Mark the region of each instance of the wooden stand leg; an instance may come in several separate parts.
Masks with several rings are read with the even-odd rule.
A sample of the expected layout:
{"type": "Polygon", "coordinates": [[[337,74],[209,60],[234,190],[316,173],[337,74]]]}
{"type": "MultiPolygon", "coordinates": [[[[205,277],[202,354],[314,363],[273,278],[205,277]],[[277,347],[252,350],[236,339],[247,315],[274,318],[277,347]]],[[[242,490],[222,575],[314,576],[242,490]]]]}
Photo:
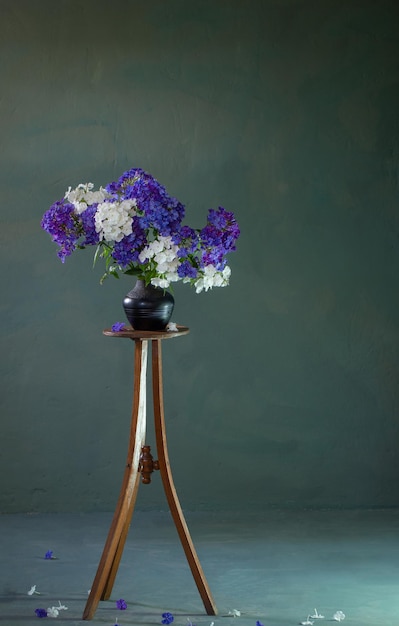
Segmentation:
{"type": "Polygon", "coordinates": [[[217,615],[217,609],[208,585],[190,535],[177,495],[173,480],[168,455],[164,413],[161,346],[161,340],[152,340],[152,373],[155,429],[158,457],[159,467],[165,492],[172,516],[190,568],[205,608],[208,615],[217,615]]]}
{"type": "Polygon", "coordinates": [[[134,387],[132,416],[127,461],[120,494],[112,522],[97,571],[83,614],[82,620],[91,620],[100,600],[108,598],[111,592],[122,554],[133,511],[138,489],[140,475],[138,469],[141,450],[144,443],[146,427],[146,378],[148,341],[135,340],[134,387]]]}

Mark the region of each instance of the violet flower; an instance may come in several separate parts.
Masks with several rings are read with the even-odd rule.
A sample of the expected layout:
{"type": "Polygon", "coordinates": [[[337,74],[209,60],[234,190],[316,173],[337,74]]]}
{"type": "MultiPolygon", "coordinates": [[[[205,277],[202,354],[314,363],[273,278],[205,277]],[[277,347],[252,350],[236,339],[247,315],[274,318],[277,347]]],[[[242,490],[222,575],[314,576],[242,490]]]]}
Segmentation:
{"type": "Polygon", "coordinates": [[[168,612],[166,612],[162,614],[162,618],[161,623],[167,625],[171,624],[174,620],[174,616],[170,613],[168,612]]]}
{"type": "Polygon", "coordinates": [[[45,554],[44,559],[47,560],[52,560],[56,558],[53,556],[53,552],[52,550],[48,550],[45,554]]]}
{"type": "Polygon", "coordinates": [[[127,608],[127,604],[125,600],[124,599],[120,599],[116,601],[116,608],[120,610],[126,610],[127,608]]]}
{"type": "Polygon", "coordinates": [[[111,332],[119,332],[124,330],[125,328],[125,323],[121,322],[115,322],[112,326],[111,330],[113,331],[111,332]]]}
{"type": "Polygon", "coordinates": [[[36,616],[39,618],[43,618],[47,617],[47,613],[46,609],[42,608],[37,608],[35,611],[36,616]]]}

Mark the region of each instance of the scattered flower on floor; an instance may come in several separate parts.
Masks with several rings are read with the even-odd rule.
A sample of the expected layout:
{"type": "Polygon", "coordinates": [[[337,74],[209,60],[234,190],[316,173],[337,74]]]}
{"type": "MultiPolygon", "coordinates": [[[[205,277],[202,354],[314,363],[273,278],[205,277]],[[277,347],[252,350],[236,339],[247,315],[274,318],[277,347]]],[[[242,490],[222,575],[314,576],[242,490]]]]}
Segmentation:
{"type": "Polygon", "coordinates": [[[256,622],[256,626],[264,626],[258,619],[256,622]]]}
{"type": "Polygon", "coordinates": [[[37,608],[35,611],[36,616],[39,618],[43,618],[47,617],[47,611],[43,608],[37,608]]]}
{"type": "Polygon", "coordinates": [[[174,616],[170,613],[168,612],[166,612],[162,614],[162,618],[161,623],[167,625],[171,624],[174,620],[174,616]]]}
{"type": "Polygon", "coordinates": [[[53,606],[48,608],[47,611],[47,616],[50,617],[54,618],[58,617],[61,610],[66,610],[69,608],[64,605],[63,606],[59,600],[58,602],[58,606],[53,606]]]}
{"type": "Polygon", "coordinates": [[[239,610],[235,609],[231,610],[233,611],[229,611],[228,615],[230,615],[234,617],[239,617],[241,616],[241,612],[239,610]]]}
{"type": "Polygon", "coordinates": [[[36,585],[33,585],[28,592],[27,592],[29,596],[36,595],[42,595],[36,589],[36,585]]]}
{"type": "Polygon", "coordinates": [[[55,607],[49,607],[47,610],[47,616],[50,617],[54,618],[58,617],[59,613],[58,609],[55,607]]]}
{"type": "Polygon", "coordinates": [[[316,608],[314,610],[314,614],[310,616],[313,619],[324,619],[324,615],[319,614],[316,608]]]}
{"type": "Polygon", "coordinates": [[[124,599],[120,599],[116,601],[116,605],[117,609],[122,610],[126,610],[127,608],[127,604],[125,600],[124,599]]]}
{"type": "Polygon", "coordinates": [[[113,331],[111,332],[119,332],[125,330],[125,324],[122,322],[115,322],[112,326],[111,330],[113,331]]]}
{"type": "Polygon", "coordinates": [[[314,622],[310,620],[310,615],[308,615],[307,619],[299,623],[303,626],[313,626],[313,624],[314,622]]]}
{"type": "Polygon", "coordinates": [[[47,560],[54,560],[56,558],[53,554],[53,552],[52,550],[48,550],[45,554],[44,559],[47,560]]]}
{"type": "Polygon", "coordinates": [[[343,621],[345,618],[345,614],[341,611],[340,610],[333,614],[333,616],[332,619],[339,622],[343,621]]]}

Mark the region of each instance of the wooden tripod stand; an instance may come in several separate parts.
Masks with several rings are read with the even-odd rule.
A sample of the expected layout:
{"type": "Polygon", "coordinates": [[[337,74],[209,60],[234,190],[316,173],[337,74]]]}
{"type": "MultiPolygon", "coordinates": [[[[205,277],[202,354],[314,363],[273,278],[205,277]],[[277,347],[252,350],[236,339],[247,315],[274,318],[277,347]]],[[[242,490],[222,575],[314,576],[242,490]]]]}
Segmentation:
{"type": "Polygon", "coordinates": [[[176,492],[169,463],[165,425],[163,397],[162,362],[161,340],[187,335],[189,328],[180,326],[176,332],[159,332],[124,330],[116,333],[108,329],[103,331],[106,336],[129,338],[135,342],[133,404],[127,460],[120,494],[102,555],[82,617],[83,621],[92,619],[100,600],[106,600],[110,597],[122,555],[137,497],[140,475],[144,483],[151,483],[151,473],[155,470],[159,469],[168,503],[183,549],[206,611],[208,615],[217,615],[217,610],[192,541],[176,492]],[[149,447],[145,445],[146,419],[146,383],[148,342],[152,344],[152,377],[155,432],[158,460],[154,462],[149,447]]]}

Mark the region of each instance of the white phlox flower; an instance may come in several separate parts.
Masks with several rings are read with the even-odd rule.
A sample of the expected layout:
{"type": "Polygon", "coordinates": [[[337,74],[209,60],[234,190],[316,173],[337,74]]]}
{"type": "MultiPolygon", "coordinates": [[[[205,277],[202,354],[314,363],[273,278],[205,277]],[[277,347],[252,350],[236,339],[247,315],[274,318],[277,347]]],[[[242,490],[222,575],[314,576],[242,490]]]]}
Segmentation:
{"type": "Polygon", "coordinates": [[[36,585],[33,585],[27,593],[29,596],[36,595],[40,595],[40,591],[39,593],[36,589],[36,585]]]}
{"type": "Polygon", "coordinates": [[[179,265],[178,250],[178,246],[174,244],[170,236],[157,236],[159,237],[147,245],[141,252],[139,256],[139,262],[143,263],[152,258],[156,265],[156,271],[158,276],[151,279],[151,285],[167,289],[171,282],[177,282],[180,278],[177,271],[179,265]]]}
{"type": "Polygon", "coordinates": [[[88,206],[97,203],[102,203],[110,195],[101,187],[98,191],[93,191],[94,186],[93,183],[81,183],[73,190],[70,186],[65,194],[64,198],[74,205],[76,212],[80,214],[87,209],[88,206]]]}
{"type": "Polygon", "coordinates": [[[229,278],[231,274],[231,270],[229,266],[226,265],[223,271],[219,271],[211,264],[204,267],[201,277],[194,282],[194,285],[196,289],[196,293],[200,293],[204,290],[207,291],[213,287],[218,287],[227,286],[229,283],[229,278]]]}
{"type": "Polygon", "coordinates": [[[163,289],[167,289],[169,286],[169,281],[165,278],[163,278],[155,277],[151,279],[151,284],[156,287],[159,287],[163,289]]]}
{"type": "Polygon", "coordinates": [[[50,617],[57,618],[59,614],[59,610],[55,607],[51,607],[47,608],[47,616],[50,617]]]}
{"type": "Polygon", "coordinates": [[[309,617],[312,619],[324,619],[324,615],[319,614],[316,608],[314,610],[314,614],[309,617]]]}
{"type": "Polygon", "coordinates": [[[69,610],[67,609],[69,608],[64,605],[63,606],[59,600],[58,602],[58,606],[55,606],[47,608],[47,613],[48,617],[52,617],[54,618],[58,617],[61,610],[69,610]]]}
{"type": "Polygon", "coordinates": [[[177,332],[178,330],[176,323],[172,322],[169,322],[166,327],[167,332],[177,332]]]}
{"type": "Polygon", "coordinates": [[[95,224],[96,232],[99,234],[100,240],[119,242],[126,236],[132,233],[132,219],[135,214],[135,210],[136,204],[135,200],[124,200],[120,202],[103,202],[98,205],[95,215],[95,224]]]}
{"type": "Polygon", "coordinates": [[[345,615],[342,611],[338,610],[332,617],[332,619],[339,622],[343,621],[345,619],[345,615]]]}

